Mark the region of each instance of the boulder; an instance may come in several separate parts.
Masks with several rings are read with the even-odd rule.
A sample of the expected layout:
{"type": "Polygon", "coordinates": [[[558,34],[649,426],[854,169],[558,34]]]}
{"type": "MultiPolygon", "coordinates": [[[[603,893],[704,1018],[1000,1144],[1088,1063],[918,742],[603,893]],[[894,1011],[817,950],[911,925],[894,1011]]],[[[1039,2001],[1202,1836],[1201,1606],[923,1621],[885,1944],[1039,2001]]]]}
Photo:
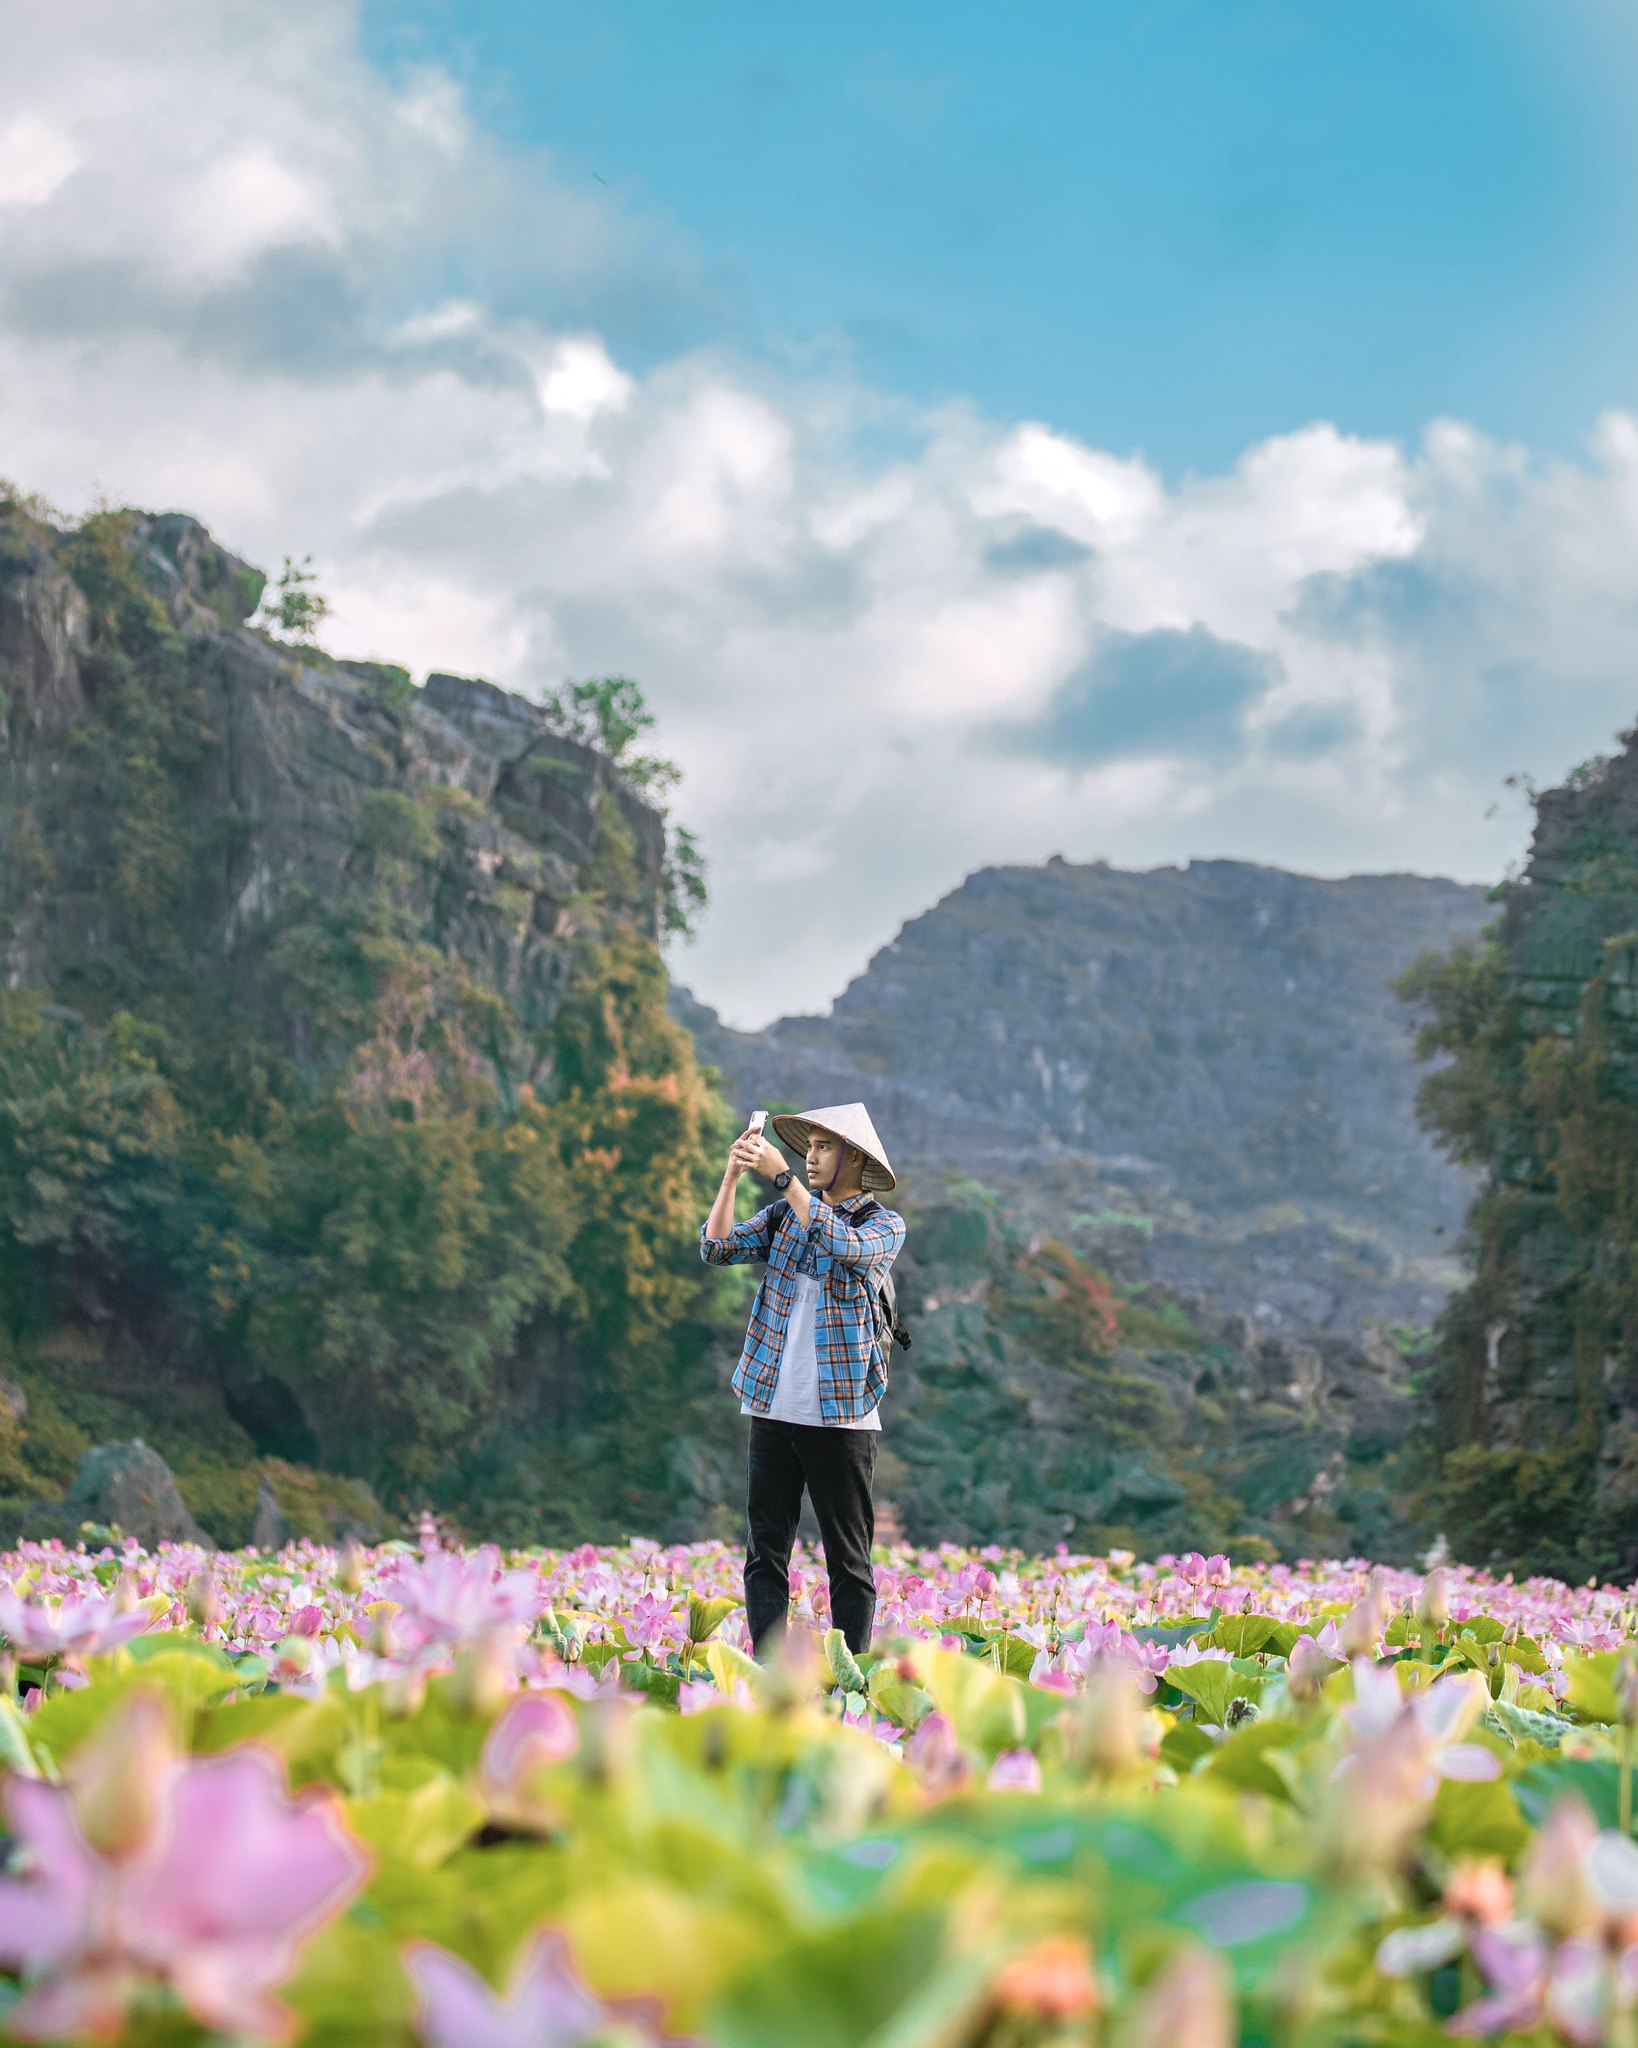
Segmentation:
{"type": "Polygon", "coordinates": [[[150,1551],[165,1541],[209,1545],[211,1540],[188,1511],[165,1459],[140,1439],[102,1443],[86,1452],[62,1504],[30,1516],[30,1528],[47,1519],[58,1525],[51,1531],[72,1542],[85,1522],[118,1529],[150,1551]]]}
{"type": "Polygon", "coordinates": [[[281,1506],[270,1480],[264,1475],[258,1488],[249,1540],[251,1546],[263,1553],[272,1553],[282,1550],[291,1540],[292,1532],[290,1523],[281,1506]]]}

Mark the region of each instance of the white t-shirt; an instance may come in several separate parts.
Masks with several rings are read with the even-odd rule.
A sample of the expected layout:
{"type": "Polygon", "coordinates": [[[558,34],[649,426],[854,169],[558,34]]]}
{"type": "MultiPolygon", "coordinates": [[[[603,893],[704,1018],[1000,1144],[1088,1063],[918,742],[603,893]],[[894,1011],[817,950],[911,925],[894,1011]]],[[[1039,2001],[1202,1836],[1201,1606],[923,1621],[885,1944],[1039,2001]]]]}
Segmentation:
{"type": "Polygon", "coordinates": [[[882,1425],[877,1410],[862,1418],[840,1420],[827,1424],[821,1407],[816,1339],[816,1325],[823,1284],[816,1276],[798,1271],[791,1277],[795,1290],[771,1404],[765,1412],[757,1411],[743,1400],[741,1414],[805,1425],[879,1431],[882,1425]]]}

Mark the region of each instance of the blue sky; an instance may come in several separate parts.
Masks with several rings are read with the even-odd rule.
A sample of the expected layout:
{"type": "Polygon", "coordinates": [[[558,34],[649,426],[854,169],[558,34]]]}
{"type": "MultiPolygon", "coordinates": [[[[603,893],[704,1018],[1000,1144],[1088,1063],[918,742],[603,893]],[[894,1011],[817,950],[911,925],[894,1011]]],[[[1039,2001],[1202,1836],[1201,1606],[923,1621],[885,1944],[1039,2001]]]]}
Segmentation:
{"type": "Polygon", "coordinates": [[[99,498],[192,512],[252,562],[313,554],[334,652],[483,676],[527,694],[600,673],[639,679],[711,867],[712,907],[674,970],[736,1024],[824,1006],[902,925],[982,864],[1106,858],[1128,868],[1236,857],[1323,875],[1410,870],[1492,882],[1525,855],[1531,813],[1511,774],[1551,784],[1638,716],[1638,291],[1633,252],[1638,13],[1626,0],[1157,0],[1157,4],[783,6],[282,0],[274,27],[257,0],[79,0],[13,12],[0,79],[0,469],[74,512],[99,498]]]}
{"type": "Polygon", "coordinates": [[[610,336],[637,363],[707,340],[783,356],[834,348],[871,380],[926,401],[968,397],[999,416],[1042,418],[1099,446],[1141,451],[1166,474],[1218,468],[1252,440],[1326,417],[1366,435],[1409,436],[1440,413],[1543,448],[1573,445],[1598,407],[1630,399],[1636,375],[1630,109],[1638,35],[1630,12],[1568,0],[1309,0],[1121,0],[1121,4],[772,6],[723,0],[701,7],[370,0],[364,47],[389,74],[430,60],[453,68],[496,133],[553,152],[563,173],[673,222],[690,238],[700,266],[692,290],[607,313],[610,336]]]}

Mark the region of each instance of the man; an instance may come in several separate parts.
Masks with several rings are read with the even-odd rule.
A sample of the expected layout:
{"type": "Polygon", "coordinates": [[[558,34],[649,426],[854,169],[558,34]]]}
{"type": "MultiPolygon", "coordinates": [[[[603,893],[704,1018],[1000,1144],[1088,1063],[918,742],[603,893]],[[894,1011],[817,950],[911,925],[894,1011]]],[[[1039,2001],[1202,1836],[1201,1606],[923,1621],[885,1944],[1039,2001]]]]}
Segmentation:
{"type": "Polygon", "coordinates": [[[878,1290],[905,1238],[905,1221],[874,1198],[897,1185],[864,1103],[851,1103],[772,1121],[784,1144],[805,1155],[807,1187],[793,1176],[776,1146],[749,1130],[734,1141],[722,1183],[701,1234],[702,1257],[713,1265],[768,1261],[732,1384],[750,1421],[744,1590],[749,1630],[758,1655],[782,1633],[789,1609],[789,1562],[805,1486],[825,1545],[832,1618],[854,1653],[868,1648],[877,1598],[870,1556],[874,1533],[872,1483],[891,1336],[878,1306],[878,1290]],[[785,1198],[738,1225],[733,1222],[737,1181],[749,1170],[769,1178],[785,1198]]]}

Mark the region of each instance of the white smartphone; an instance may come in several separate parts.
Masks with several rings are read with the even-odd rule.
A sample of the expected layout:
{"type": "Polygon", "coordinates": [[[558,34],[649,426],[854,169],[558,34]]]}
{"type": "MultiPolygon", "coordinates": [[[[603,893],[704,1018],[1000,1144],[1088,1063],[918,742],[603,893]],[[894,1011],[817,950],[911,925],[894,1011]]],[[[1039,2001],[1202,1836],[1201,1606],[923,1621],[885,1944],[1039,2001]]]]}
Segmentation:
{"type": "Polygon", "coordinates": [[[762,1136],[767,1120],[767,1112],[763,1109],[757,1109],[751,1114],[747,1129],[747,1134],[754,1137],[762,1136]]]}

